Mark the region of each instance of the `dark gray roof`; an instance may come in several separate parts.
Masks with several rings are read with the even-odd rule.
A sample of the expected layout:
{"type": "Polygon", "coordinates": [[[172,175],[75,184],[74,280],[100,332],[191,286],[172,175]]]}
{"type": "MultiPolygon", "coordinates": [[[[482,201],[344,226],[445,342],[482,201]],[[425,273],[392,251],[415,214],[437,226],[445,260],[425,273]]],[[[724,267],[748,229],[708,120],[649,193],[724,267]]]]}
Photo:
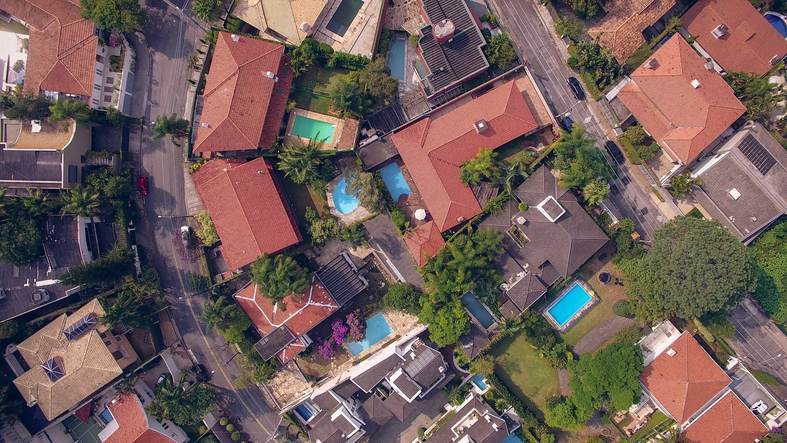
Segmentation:
{"type": "Polygon", "coordinates": [[[402,364],[402,360],[397,354],[393,354],[378,363],[366,371],[351,379],[354,383],[364,391],[369,392],[378,384],[390,373],[402,364]]]}
{"type": "Polygon", "coordinates": [[[412,257],[409,253],[403,240],[398,234],[390,220],[387,214],[381,214],[363,223],[370,238],[370,244],[380,257],[384,265],[389,268],[393,266],[396,269],[391,271],[399,275],[407,282],[418,287],[423,287],[424,283],[422,276],[418,273],[416,265],[412,257]]]}
{"type": "Polygon", "coordinates": [[[335,258],[316,272],[316,276],[338,304],[342,306],[368,287],[368,281],[359,275],[358,270],[348,257],[342,253],[335,258]]]}
{"type": "Polygon", "coordinates": [[[575,195],[559,187],[555,176],[545,167],[540,167],[515,191],[516,196],[530,207],[525,211],[516,213],[509,218],[512,202],[506,206],[507,210],[487,218],[481,224],[482,228],[497,230],[503,234],[503,246],[513,259],[526,270],[537,275],[547,287],[561,276],[565,277],[573,273],[608,242],[606,235],[579,203],[575,195]],[[565,211],[555,222],[550,221],[536,206],[548,197],[554,198],[565,211]],[[521,247],[507,231],[514,225],[527,239],[521,247]],[[520,216],[523,220],[522,225],[518,221],[520,216]]]}
{"type": "MultiPolygon", "coordinates": [[[[503,274],[504,280],[503,288],[508,298],[515,304],[518,311],[521,312],[527,309],[546,293],[546,285],[535,274],[528,269],[527,271],[505,250],[497,257],[496,264],[503,274]]],[[[507,235],[505,235],[506,244],[510,249],[514,244],[513,240],[507,235]]]]}
{"type": "Polygon", "coordinates": [[[396,392],[391,392],[383,401],[384,407],[390,411],[399,421],[404,421],[405,419],[413,409],[412,404],[407,402],[401,395],[396,392]]]}
{"type": "Polygon", "coordinates": [[[701,187],[702,191],[694,193],[698,200],[713,218],[718,220],[740,239],[748,243],[772,223],[787,212],[787,152],[762,126],[758,124],[742,130],[725,143],[714,157],[696,168],[702,182],[701,187]]]}
{"type": "Polygon", "coordinates": [[[419,42],[421,52],[429,70],[428,81],[431,88],[428,95],[434,95],[463,81],[487,69],[489,65],[481,49],[485,42],[475,20],[471,14],[465,0],[423,0],[423,6],[431,24],[421,29],[422,36],[419,42]],[[453,22],[455,29],[453,37],[443,44],[438,43],[433,34],[433,25],[438,23],[447,18],[453,22]]]}
{"type": "Polygon", "coordinates": [[[10,185],[14,182],[20,182],[12,186],[16,187],[28,185],[33,186],[37,183],[46,182],[54,182],[51,186],[59,188],[62,181],[62,166],[63,160],[61,151],[17,150],[9,150],[0,146],[0,183],[10,185]]]}
{"type": "Polygon", "coordinates": [[[513,320],[519,317],[523,313],[510,299],[506,298],[504,302],[500,304],[499,309],[501,313],[505,318],[513,320]]]}
{"type": "Polygon", "coordinates": [[[362,405],[362,409],[365,417],[364,421],[368,424],[373,423],[379,426],[381,426],[388,422],[393,416],[390,410],[385,407],[382,400],[376,395],[370,395],[362,405]]]}
{"type": "Polygon", "coordinates": [[[385,137],[371,142],[357,149],[358,154],[363,164],[365,170],[373,169],[385,163],[399,155],[394,145],[385,137]]]}
{"type": "Polygon", "coordinates": [[[426,345],[421,342],[417,342],[413,344],[412,350],[405,355],[407,361],[404,365],[403,369],[415,382],[422,387],[424,393],[430,389],[444,377],[447,369],[441,354],[437,351],[426,345]]]}
{"type": "Polygon", "coordinates": [[[398,377],[389,379],[392,385],[394,385],[403,395],[407,399],[411,399],[420,393],[422,390],[418,383],[408,376],[406,372],[401,372],[398,377]]]}
{"type": "Polygon", "coordinates": [[[469,402],[446,421],[428,440],[436,443],[457,441],[467,434],[471,441],[477,443],[501,443],[508,435],[508,428],[505,420],[500,417],[489,405],[476,395],[469,402]],[[474,416],[481,417],[468,427],[456,426],[474,416]],[[455,426],[460,431],[455,433],[455,426]]]}
{"type": "Polygon", "coordinates": [[[473,323],[471,323],[470,330],[460,338],[460,344],[462,349],[469,358],[473,359],[477,356],[489,345],[490,341],[486,333],[473,323]]]}
{"type": "Polygon", "coordinates": [[[262,338],[255,344],[255,348],[259,355],[265,360],[269,360],[275,356],[289,344],[296,340],[296,338],[292,332],[285,326],[281,326],[262,338]]]}

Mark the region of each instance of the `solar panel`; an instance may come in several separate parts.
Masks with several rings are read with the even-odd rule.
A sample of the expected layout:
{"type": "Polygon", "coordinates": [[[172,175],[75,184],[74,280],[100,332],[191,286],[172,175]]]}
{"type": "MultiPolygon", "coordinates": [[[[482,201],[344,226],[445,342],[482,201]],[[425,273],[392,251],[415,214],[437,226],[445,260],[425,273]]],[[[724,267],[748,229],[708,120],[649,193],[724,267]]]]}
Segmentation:
{"type": "Polygon", "coordinates": [[[64,334],[66,338],[70,341],[74,340],[80,337],[90,330],[98,323],[98,319],[95,313],[90,313],[85,316],[73,324],[68,327],[64,329],[64,334]]]}
{"type": "Polygon", "coordinates": [[[776,161],[773,157],[763,146],[763,145],[750,134],[747,134],[739,145],[740,150],[751,163],[764,175],[775,165],[776,161]]]}
{"type": "Polygon", "coordinates": [[[41,367],[52,382],[56,381],[65,375],[62,364],[58,358],[53,358],[46,361],[41,367]]]}

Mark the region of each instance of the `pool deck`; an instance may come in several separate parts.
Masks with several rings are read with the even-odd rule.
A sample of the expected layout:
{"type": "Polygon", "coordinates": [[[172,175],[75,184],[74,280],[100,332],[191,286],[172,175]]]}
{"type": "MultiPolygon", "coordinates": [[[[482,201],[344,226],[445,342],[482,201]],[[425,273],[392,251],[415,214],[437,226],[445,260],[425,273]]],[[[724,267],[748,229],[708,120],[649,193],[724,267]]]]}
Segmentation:
{"type": "Polygon", "coordinates": [[[356,222],[360,222],[369,219],[373,214],[366,208],[360,205],[354,210],[346,214],[341,213],[335,206],[333,198],[333,192],[338,183],[345,176],[342,174],[332,180],[327,186],[326,197],[328,207],[331,214],[338,218],[341,223],[348,226],[356,222]]]}
{"type": "Polygon", "coordinates": [[[359,126],[359,122],[351,118],[344,119],[300,108],[294,108],[289,117],[285,134],[285,144],[303,143],[307,143],[309,139],[300,137],[291,133],[295,122],[296,116],[301,116],[335,125],[333,136],[322,144],[325,149],[343,151],[353,149],[357,141],[359,126]]]}
{"type": "Polygon", "coordinates": [[[594,290],[584,281],[576,279],[566,286],[555,299],[547,307],[543,309],[542,314],[554,328],[561,332],[566,332],[586,313],[599,302],[600,298],[596,295],[594,290]],[[590,302],[586,303],[579,311],[575,312],[573,316],[561,327],[548,311],[554,306],[572,289],[575,284],[579,284],[591,298],[590,302]]]}

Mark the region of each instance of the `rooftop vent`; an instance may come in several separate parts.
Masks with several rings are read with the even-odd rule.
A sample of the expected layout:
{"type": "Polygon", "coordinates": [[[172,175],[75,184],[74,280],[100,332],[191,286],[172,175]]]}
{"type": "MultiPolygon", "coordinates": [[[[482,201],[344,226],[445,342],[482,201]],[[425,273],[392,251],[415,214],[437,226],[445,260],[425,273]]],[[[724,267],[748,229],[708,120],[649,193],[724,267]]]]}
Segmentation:
{"type": "Polygon", "coordinates": [[[696,89],[700,87],[701,86],[701,82],[697,79],[693,79],[691,82],[691,86],[696,89]]]}
{"type": "Polygon", "coordinates": [[[201,127],[206,128],[210,128],[210,127],[209,123],[205,122],[201,122],[200,125],[201,127]]]}
{"type": "Polygon", "coordinates": [[[658,68],[659,64],[658,60],[654,57],[648,60],[645,65],[647,69],[656,70],[654,69],[658,68]]]}
{"type": "Polygon", "coordinates": [[[728,192],[730,196],[733,200],[737,200],[741,197],[741,193],[736,189],[738,188],[733,188],[728,191],[728,192]]]}
{"type": "Polygon", "coordinates": [[[728,34],[728,27],[724,24],[722,23],[712,30],[712,34],[715,38],[720,39],[724,37],[728,34]]]}
{"type": "Polygon", "coordinates": [[[666,351],[667,355],[671,357],[673,357],[678,353],[672,348],[671,348],[666,351]]]}
{"type": "Polygon", "coordinates": [[[520,225],[524,225],[526,222],[526,218],[523,216],[520,216],[516,217],[516,223],[520,225]]]}
{"type": "Polygon", "coordinates": [[[713,61],[708,59],[704,65],[705,69],[709,71],[713,71],[715,70],[713,61]]]}
{"type": "Polygon", "coordinates": [[[266,71],[265,74],[266,77],[270,79],[274,80],[274,82],[278,82],[278,77],[271,71],[266,71]]]}
{"type": "Polygon", "coordinates": [[[236,34],[231,34],[231,39],[235,42],[239,42],[240,38],[240,36],[236,34]]]}
{"type": "Polygon", "coordinates": [[[300,30],[305,33],[307,33],[310,31],[311,27],[311,25],[307,22],[302,22],[300,26],[300,30]]]}
{"type": "Polygon", "coordinates": [[[41,120],[32,120],[31,123],[31,133],[40,133],[42,129],[41,120]]]}
{"type": "Polygon", "coordinates": [[[476,131],[476,132],[480,134],[484,132],[489,128],[486,120],[480,119],[482,120],[475,121],[473,125],[476,131]]]}
{"type": "Polygon", "coordinates": [[[433,26],[433,34],[436,40],[439,44],[443,44],[449,41],[454,36],[455,30],[455,26],[453,22],[449,19],[444,19],[439,22],[433,26]]]}

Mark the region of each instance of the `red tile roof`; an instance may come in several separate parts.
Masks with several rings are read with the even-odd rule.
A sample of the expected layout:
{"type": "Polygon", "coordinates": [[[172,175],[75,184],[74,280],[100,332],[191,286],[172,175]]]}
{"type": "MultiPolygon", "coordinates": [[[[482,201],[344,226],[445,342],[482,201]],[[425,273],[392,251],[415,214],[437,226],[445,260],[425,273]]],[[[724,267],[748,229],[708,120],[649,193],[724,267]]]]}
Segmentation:
{"type": "Polygon", "coordinates": [[[539,127],[522,93],[512,80],[474,98],[468,97],[447,105],[393,134],[392,139],[417,187],[434,221],[441,232],[448,230],[480,213],[481,208],[471,189],[460,181],[460,166],[475,157],[481,149],[495,149],[516,138],[531,133],[539,127]],[[485,120],[488,128],[479,134],[475,129],[474,123],[485,120]]]}
{"type": "Polygon", "coordinates": [[[118,427],[113,433],[108,436],[104,443],[174,443],[175,440],[163,434],[156,430],[150,428],[149,421],[142,404],[137,396],[131,393],[122,393],[107,405],[118,427]]]}
{"type": "Polygon", "coordinates": [[[194,145],[194,153],[209,153],[216,152],[267,149],[276,141],[282,123],[293,75],[284,54],[284,46],[276,43],[221,32],[218,38],[204,92],[204,102],[194,145]],[[279,80],[268,78],[267,72],[273,73],[279,80]]]}
{"type": "Polygon", "coordinates": [[[418,267],[422,267],[433,257],[443,249],[445,242],[441,234],[434,221],[430,221],[417,227],[404,236],[405,243],[410,253],[413,257],[418,267]]]}
{"type": "Polygon", "coordinates": [[[30,25],[29,50],[24,83],[24,90],[36,94],[42,91],[53,91],[91,97],[98,44],[94,23],[80,16],[79,0],[4,0],[2,4],[2,9],[30,25]]]}
{"type": "Polygon", "coordinates": [[[748,72],[763,75],[772,69],[771,59],[777,56],[777,63],[787,54],[787,42],[753,6],[748,0],[698,0],[681,18],[683,25],[704,49],[727,71],[748,72]],[[717,38],[711,33],[721,24],[726,26],[727,34],[721,38],[717,38]]]}
{"type": "Polygon", "coordinates": [[[746,111],[745,107],[734,95],[733,91],[715,71],[709,70],[704,66],[705,62],[680,35],[676,34],[655,52],[653,56],[630,75],[631,80],[618,95],[620,99],[647,131],[673,159],[688,164],[696,159],[726,130],[746,111]],[[695,88],[691,83],[696,79],[700,85],[695,88]]]}
{"type": "Polygon", "coordinates": [[[645,42],[643,31],[653,25],[675,6],[677,0],[607,0],[605,8],[608,12],[593,26],[588,29],[588,34],[603,47],[609,49],[614,57],[622,64],[645,42]]]}
{"type": "Polygon", "coordinates": [[[278,359],[283,363],[287,363],[291,360],[306,348],[306,347],[301,341],[297,340],[289,344],[277,354],[278,359]]]}
{"type": "Polygon", "coordinates": [[[249,317],[262,336],[268,335],[278,327],[285,326],[296,336],[304,335],[338,309],[338,305],[325,288],[314,276],[311,285],[306,293],[302,294],[289,296],[284,299],[284,308],[274,306],[269,298],[262,294],[256,284],[249,284],[236,293],[234,297],[249,317]]]}
{"type": "Polygon", "coordinates": [[[706,404],[728,386],[731,381],[727,375],[688,332],[684,332],[670,347],[676,353],[672,356],[665,350],[645,368],[641,376],[641,382],[648,391],[670,414],[680,425],[690,418],[706,404]]]}
{"type": "Polygon", "coordinates": [[[192,176],[198,192],[215,225],[217,233],[222,242],[222,251],[228,267],[232,270],[248,265],[264,253],[273,254],[301,241],[301,237],[287,204],[282,197],[279,184],[270,166],[262,157],[245,163],[239,160],[216,159],[205,163],[192,176]]]}
{"type": "Polygon", "coordinates": [[[736,394],[730,391],[688,427],[681,437],[681,441],[688,443],[726,443],[753,442],[764,437],[769,431],[737,396],[736,394]]]}

